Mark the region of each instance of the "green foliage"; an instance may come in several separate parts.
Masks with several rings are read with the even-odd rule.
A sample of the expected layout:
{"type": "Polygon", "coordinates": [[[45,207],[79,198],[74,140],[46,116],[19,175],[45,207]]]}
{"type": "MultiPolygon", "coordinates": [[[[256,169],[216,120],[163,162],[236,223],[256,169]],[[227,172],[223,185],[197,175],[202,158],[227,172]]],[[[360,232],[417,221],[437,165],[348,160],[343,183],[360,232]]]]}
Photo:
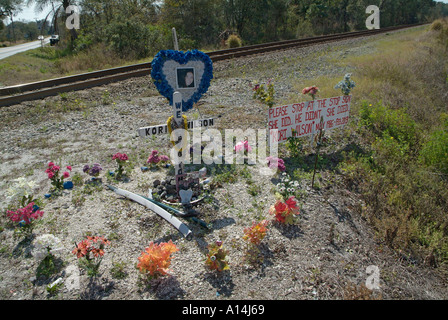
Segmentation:
{"type": "Polygon", "coordinates": [[[294,137],[294,136],[296,132],[293,128],[292,130],[292,136],[287,138],[286,146],[290,153],[292,157],[297,158],[299,158],[303,153],[303,146],[302,139],[300,138],[294,137]]]}
{"type": "Polygon", "coordinates": [[[127,20],[123,21],[116,21],[110,24],[106,28],[106,38],[115,52],[122,57],[133,55],[133,58],[142,58],[147,56],[149,52],[149,48],[147,40],[149,35],[149,31],[143,23],[135,20],[127,20]]]}
{"type": "Polygon", "coordinates": [[[230,35],[227,41],[227,46],[230,48],[235,48],[240,47],[242,46],[242,42],[240,38],[240,37],[236,36],[238,35],[233,34],[231,35],[230,35]]]}
{"type": "Polygon", "coordinates": [[[448,124],[445,124],[445,128],[441,130],[434,131],[430,136],[428,141],[423,144],[420,154],[420,158],[422,162],[429,166],[432,166],[444,173],[448,175],[448,124]]]}
{"type": "Polygon", "coordinates": [[[364,101],[361,106],[360,115],[360,125],[366,128],[378,138],[389,140],[394,140],[402,146],[399,147],[407,152],[411,148],[416,146],[419,140],[417,126],[416,122],[406,113],[404,109],[391,109],[379,103],[372,105],[364,101]]]}

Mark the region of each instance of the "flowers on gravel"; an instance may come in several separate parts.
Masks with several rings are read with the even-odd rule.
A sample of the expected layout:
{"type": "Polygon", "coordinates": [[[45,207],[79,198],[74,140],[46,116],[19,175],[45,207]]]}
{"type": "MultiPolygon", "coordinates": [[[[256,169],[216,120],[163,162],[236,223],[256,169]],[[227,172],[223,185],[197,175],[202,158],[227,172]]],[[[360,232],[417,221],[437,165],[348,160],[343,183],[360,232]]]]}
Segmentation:
{"type": "Polygon", "coordinates": [[[87,236],[84,240],[77,244],[75,248],[71,252],[76,255],[78,259],[84,257],[88,260],[91,260],[93,258],[102,257],[104,254],[104,249],[106,245],[110,245],[110,241],[109,241],[103,237],[99,236],[87,236]]]}
{"type": "Polygon", "coordinates": [[[89,175],[93,177],[98,177],[100,173],[103,169],[100,164],[96,163],[91,166],[90,166],[86,164],[83,168],[83,172],[88,174],[89,175]]]}
{"type": "Polygon", "coordinates": [[[226,261],[226,257],[228,253],[228,251],[224,249],[222,241],[216,241],[215,243],[211,244],[207,247],[209,251],[206,256],[206,259],[205,264],[212,270],[216,270],[220,272],[226,270],[230,269],[229,268],[228,262],[226,261]]]}
{"type": "Polygon", "coordinates": [[[266,82],[266,87],[262,84],[255,83],[253,89],[254,93],[253,98],[254,99],[258,100],[265,104],[270,108],[273,107],[274,103],[274,93],[275,95],[274,85],[272,82],[272,80],[268,80],[267,84],[266,82]]]}
{"type": "Polygon", "coordinates": [[[307,87],[302,90],[302,94],[305,95],[309,94],[312,98],[312,100],[315,100],[315,98],[318,92],[319,92],[319,88],[315,86],[310,86],[312,87],[307,87]]]}
{"type": "Polygon", "coordinates": [[[269,213],[274,215],[277,222],[284,224],[293,224],[295,221],[295,217],[299,215],[299,210],[296,199],[292,196],[285,201],[284,199],[280,199],[276,201],[275,205],[271,206],[269,213]]]}
{"type": "Polygon", "coordinates": [[[250,145],[249,144],[247,139],[243,140],[245,141],[238,142],[235,146],[234,150],[238,153],[244,152],[244,153],[246,156],[248,151],[249,153],[252,149],[250,145]]]}
{"type": "Polygon", "coordinates": [[[32,193],[36,183],[35,181],[29,181],[24,177],[20,177],[13,180],[15,184],[9,187],[6,191],[6,197],[11,203],[19,201],[21,206],[23,207],[29,203],[32,202],[33,198],[32,193]]]}
{"type": "Polygon", "coordinates": [[[34,250],[33,248],[32,254],[36,260],[43,260],[49,256],[62,251],[64,248],[62,244],[60,239],[55,236],[51,234],[45,234],[36,238],[34,245],[34,250]]]}
{"type": "Polygon", "coordinates": [[[286,167],[283,159],[275,157],[270,156],[266,158],[268,167],[271,169],[276,169],[280,172],[284,172],[286,169],[286,167]]]}
{"type": "Polygon", "coordinates": [[[267,220],[261,220],[263,221],[256,223],[255,221],[252,226],[244,229],[244,234],[243,239],[254,245],[259,245],[266,235],[267,231],[268,231],[267,226],[270,222],[267,220]]]}
{"type": "Polygon", "coordinates": [[[103,237],[99,236],[87,236],[87,238],[77,244],[75,242],[75,247],[72,252],[79,260],[80,266],[87,271],[88,276],[93,276],[97,275],[99,267],[103,257],[105,246],[110,245],[110,241],[103,237]]]}
{"type": "Polygon", "coordinates": [[[345,95],[349,95],[352,89],[356,86],[355,82],[350,79],[352,74],[351,73],[347,73],[344,77],[344,79],[339,82],[334,88],[337,89],[341,89],[342,93],[345,95]]]}
{"type": "MultiPolygon", "coordinates": [[[[64,171],[60,177],[61,166],[56,165],[52,162],[48,162],[48,168],[44,171],[47,173],[48,177],[51,181],[51,183],[54,187],[56,191],[58,190],[62,190],[63,188],[63,180],[68,178],[70,177],[70,173],[68,171],[64,171]]],[[[70,171],[72,170],[72,166],[67,166],[66,169],[70,171]]]]}
{"type": "Polygon", "coordinates": [[[141,273],[145,274],[149,274],[151,276],[157,276],[169,274],[168,273],[172,258],[171,255],[179,250],[174,243],[170,240],[169,242],[157,244],[152,242],[148,246],[138,259],[137,267],[141,273]]]}
{"type": "Polygon", "coordinates": [[[281,179],[279,183],[276,186],[277,191],[278,195],[284,198],[288,198],[292,196],[295,196],[296,192],[300,186],[298,181],[294,180],[285,172],[284,171],[281,175],[281,179]]]}
{"type": "Polygon", "coordinates": [[[112,160],[115,160],[117,163],[118,164],[117,175],[116,174],[117,179],[120,179],[122,177],[123,173],[123,166],[129,158],[128,158],[127,154],[123,153],[117,153],[113,155],[112,156],[112,160]]]}
{"type": "Polygon", "coordinates": [[[20,225],[27,226],[31,226],[33,221],[34,221],[43,216],[44,212],[39,210],[39,208],[34,204],[36,203],[32,202],[23,208],[21,208],[16,211],[7,211],[7,216],[11,221],[20,223],[20,225]]]}

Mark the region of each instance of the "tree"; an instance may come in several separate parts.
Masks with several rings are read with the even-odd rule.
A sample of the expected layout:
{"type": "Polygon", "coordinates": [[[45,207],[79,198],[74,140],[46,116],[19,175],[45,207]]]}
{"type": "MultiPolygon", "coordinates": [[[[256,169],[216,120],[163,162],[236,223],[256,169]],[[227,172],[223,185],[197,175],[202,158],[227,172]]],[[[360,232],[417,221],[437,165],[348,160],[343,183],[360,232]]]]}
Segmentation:
{"type": "MultiPolygon", "coordinates": [[[[63,17],[64,25],[69,15],[67,12],[67,8],[72,5],[76,5],[77,4],[76,0],[27,0],[27,4],[28,6],[34,3],[36,6],[36,11],[41,12],[47,7],[51,5],[54,12],[53,17],[53,25],[55,30],[57,30],[58,20],[59,16],[63,17]]],[[[77,37],[77,33],[75,28],[70,29],[71,39],[72,43],[77,37]]],[[[46,19],[47,19],[51,12],[49,12],[46,19]]]]}
{"type": "Polygon", "coordinates": [[[15,43],[16,39],[14,28],[14,22],[13,17],[17,15],[22,9],[21,5],[22,7],[23,0],[0,0],[0,19],[3,25],[3,19],[7,17],[11,18],[11,27],[13,35],[13,40],[15,43]]]}

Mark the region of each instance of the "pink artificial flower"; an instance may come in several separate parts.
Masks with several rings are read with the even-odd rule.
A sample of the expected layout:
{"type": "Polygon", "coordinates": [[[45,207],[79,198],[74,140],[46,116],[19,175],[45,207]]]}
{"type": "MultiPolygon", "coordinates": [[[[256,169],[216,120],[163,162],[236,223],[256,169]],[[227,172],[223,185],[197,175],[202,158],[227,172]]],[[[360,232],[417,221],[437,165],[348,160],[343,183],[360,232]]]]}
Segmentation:
{"type": "Polygon", "coordinates": [[[26,224],[30,224],[31,220],[35,220],[43,215],[44,212],[39,210],[33,210],[35,203],[31,201],[26,207],[19,209],[16,211],[7,211],[7,215],[12,221],[16,222],[20,222],[23,220],[26,224]]]}
{"type": "Polygon", "coordinates": [[[246,151],[250,152],[252,149],[249,145],[247,140],[240,142],[236,144],[235,149],[236,152],[245,151],[246,151]]]}
{"type": "Polygon", "coordinates": [[[117,153],[112,156],[112,160],[115,160],[120,158],[121,154],[119,153],[117,153]]]}
{"type": "Polygon", "coordinates": [[[161,160],[157,153],[159,152],[155,151],[153,151],[149,157],[147,161],[147,163],[154,164],[156,164],[160,162],[161,160]]]}
{"type": "Polygon", "coordinates": [[[319,91],[318,87],[314,86],[310,86],[312,87],[307,87],[302,90],[302,94],[307,95],[305,94],[309,94],[314,97],[317,93],[319,91]]]}
{"type": "Polygon", "coordinates": [[[49,172],[48,174],[48,178],[51,179],[55,176],[53,172],[49,172]]]}
{"type": "Polygon", "coordinates": [[[63,174],[63,178],[68,178],[70,176],[69,172],[65,171],[63,174]]]}
{"type": "Polygon", "coordinates": [[[165,155],[161,155],[160,157],[160,161],[162,162],[166,162],[170,161],[170,158],[169,157],[165,155]]]}
{"type": "Polygon", "coordinates": [[[53,162],[49,162],[48,164],[48,168],[49,166],[50,168],[54,166],[55,164],[53,162]]]}
{"type": "Polygon", "coordinates": [[[116,153],[116,154],[112,156],[112,160],[116,160],[117,159],[121,161],[126,161],[128,160],[128,156],[126,154],[116,153]]]}
{"type": "Polygon", "coordinates": [[[53,172],[58,172],[60,170],[60,166],[55,166],[57,165],[54,166],[51,168],[53,172]]]}
{"type": "Polygon", "coordinates": [[[65,167],[70,171],[72,171],[72,167],[70,166],[65,167]]]}

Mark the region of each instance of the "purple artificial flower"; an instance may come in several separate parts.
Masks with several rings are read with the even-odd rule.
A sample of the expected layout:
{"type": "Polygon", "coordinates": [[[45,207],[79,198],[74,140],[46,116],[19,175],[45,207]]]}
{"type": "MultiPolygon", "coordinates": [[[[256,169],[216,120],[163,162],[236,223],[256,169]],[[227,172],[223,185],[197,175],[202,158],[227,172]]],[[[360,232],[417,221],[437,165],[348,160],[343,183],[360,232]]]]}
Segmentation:
{"type": "Polygon", "coordinates": [[[102,170],[102,166],[101,168],[100,164],[95,163],[97,164],[94,164],[92,168],[90,168],[89,175],[94,176],[94,177],[98,176],[101,170],[102,170]]]}
{"type": "Polygon", "coordinates": [[[286,169],[286,167],[283,159],[270,156],[266,158],[267,162],[267,165],[272,169],[277,168],[280,172],[284,172],[286,169]]]}

